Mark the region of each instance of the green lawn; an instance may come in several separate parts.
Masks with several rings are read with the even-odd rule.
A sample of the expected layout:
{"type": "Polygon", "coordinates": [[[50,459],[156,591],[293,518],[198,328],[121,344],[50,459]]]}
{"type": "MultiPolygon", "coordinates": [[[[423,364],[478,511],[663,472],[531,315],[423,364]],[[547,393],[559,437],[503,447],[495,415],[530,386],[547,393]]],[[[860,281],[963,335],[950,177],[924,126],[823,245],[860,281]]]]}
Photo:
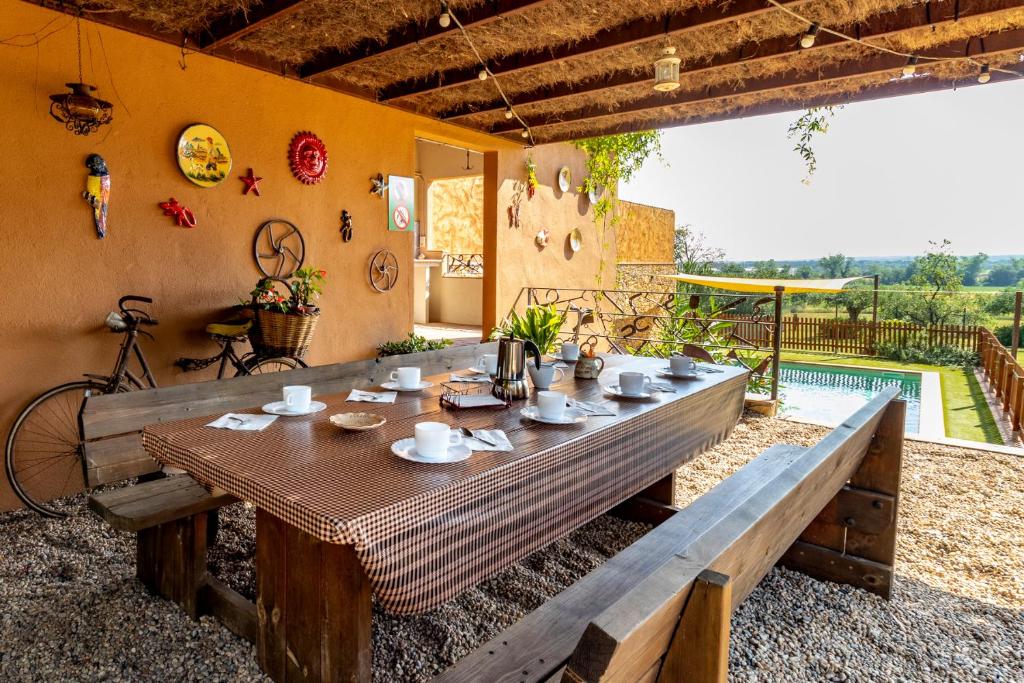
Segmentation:
{"type": "Polygon", "coordinates": [[[939,372],[946,436],[952,438],[999,444],[1003,443],[980,386],[972,372],[964,369],[930,365],[901,363],[897,361],[858,356],[823,354],[783,351],[782,360],[822,363],[841,365],[855,365],[916,371],[939,372]]]}

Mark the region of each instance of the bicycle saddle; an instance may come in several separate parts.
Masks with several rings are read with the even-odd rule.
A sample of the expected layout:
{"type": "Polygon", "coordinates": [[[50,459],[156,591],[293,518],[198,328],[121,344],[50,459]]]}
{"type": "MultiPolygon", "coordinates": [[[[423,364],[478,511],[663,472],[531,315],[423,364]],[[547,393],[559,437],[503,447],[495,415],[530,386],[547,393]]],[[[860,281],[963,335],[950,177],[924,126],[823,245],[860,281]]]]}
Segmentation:
{"type": "Polygon", "coordinates": [[[217,323],[212,323],[206,326],[205,330],[210,335],[223,337],[240,338],[246,336],[253,324],[253,320],[234,320],[217,323]]]}

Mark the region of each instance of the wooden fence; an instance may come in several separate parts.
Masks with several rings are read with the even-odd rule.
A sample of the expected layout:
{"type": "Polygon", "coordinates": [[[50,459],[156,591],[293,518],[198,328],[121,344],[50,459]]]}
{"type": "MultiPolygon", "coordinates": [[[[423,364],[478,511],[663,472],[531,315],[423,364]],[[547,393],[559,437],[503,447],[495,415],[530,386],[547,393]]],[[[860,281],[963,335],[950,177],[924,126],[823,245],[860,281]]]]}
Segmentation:
{"type": "Polygon", "coordinates": [[[1018,362],[988,329],[982,327],[979,339],[979,352],[982,368],[986,379],[998,401],[1006,419],[1011,423],[1014,431],[1020,430],[1024,409],[1024,370],[1018,362]]]}
{"type": "MultiPolygon", "coordinates": [[[[781,345],[783,349],[864,355],[874,355],[880,344],[895,344],[902,347],[917,346],[932,348],[940,346],[950,346],[972,350],[978,350],[981,331],[985,328],[974,326],[949,325],[923,326],[907,323],[887,321],[873,323],[869,321],[853,322],[832,319],[783,317],[781,345]]],[[[772,318],[762,318],[759,324],[743,316],[722,316],[734,323],[733,333],[759,346],[770,346],[769,330],[763,323],[772,323],[772,318]]]]}

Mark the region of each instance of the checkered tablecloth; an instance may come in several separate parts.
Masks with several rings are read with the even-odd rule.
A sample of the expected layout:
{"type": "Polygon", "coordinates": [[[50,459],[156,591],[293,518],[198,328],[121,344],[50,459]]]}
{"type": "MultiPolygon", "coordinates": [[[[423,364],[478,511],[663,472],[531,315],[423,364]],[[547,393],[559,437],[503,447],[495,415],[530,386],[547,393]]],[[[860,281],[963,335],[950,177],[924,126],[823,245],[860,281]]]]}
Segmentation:
{"type": "MultiPolygon", "coordinates": [[[[441,408],[436,394],[404,394],[396,404],[372,407],[389,420],[381,429],[361,433],[343,432],[329,422],[326,416],[348,410],[343,396],[317,396],[328,404],[328,410],[311,416],[280,419],[260,433],[205,428],[209,417],[152,425],[143,432],[144,447],[161,463],[184,469],[202,483],[222,489],[265,510],[305,532],[327,542],[353,544],[382,607],[396,613],[415,613],[435,607],[548,543],[577,528],[672,472],[681,464],[727,437],[742,411],[745,373],[731,367],[698,382],[680,383],[678,394],[659,394],[656,401],[616,401],[619,415],[594,417],[579,425],[555,426],[532,423],[519,416],[520,401],[509,409],[459,411],[441,408]],[[415,422],[437,420],[470,427],[504,429],[515,449],[511,453],[476,453],[464,462],[445,464],[420,464],[402,460],[390,452],[392,442],[412,435],[415,422]]],[[[582,400],[607,400],[596,381],[566,379],[559,388],[582,400]]],[[[622,357],[609,364],[612,368],[651,369],[656,361],[622,357]]]]}

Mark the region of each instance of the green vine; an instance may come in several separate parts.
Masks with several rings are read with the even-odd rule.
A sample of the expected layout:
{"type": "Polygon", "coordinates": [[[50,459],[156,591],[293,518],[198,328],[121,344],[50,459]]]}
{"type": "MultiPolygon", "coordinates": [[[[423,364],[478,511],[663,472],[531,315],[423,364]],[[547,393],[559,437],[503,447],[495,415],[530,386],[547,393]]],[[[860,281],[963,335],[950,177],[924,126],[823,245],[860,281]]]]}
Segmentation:
{"type": "Polygon", "coordinates": [[[827,134],[831,120],[842,106],[824,106],[810,108],[788,127],[787,138],[792,139],[797,136],[797,143],[793,150],[797,152],[805,162],[806,175],[801,182],[809,186],[818,165],[812,143],[815,136],[827,134]]]}
{"type": "Polygon", "coordinates": [[[575,146],[588,154],[586,163],[588,175],[584,180],[579,192],[598,192],[604,187],[603,193],[593,207],[594,221],[598,232],[601,254],[601,258],[596,279],[599,287],[605,266],[606,240],[606,230],[619,222],[617,210],[618,185],[631,179],[640,169],[645,161],[653,155],[663,162],[660,130],[590,138],[573,142],[575,146]]]}

